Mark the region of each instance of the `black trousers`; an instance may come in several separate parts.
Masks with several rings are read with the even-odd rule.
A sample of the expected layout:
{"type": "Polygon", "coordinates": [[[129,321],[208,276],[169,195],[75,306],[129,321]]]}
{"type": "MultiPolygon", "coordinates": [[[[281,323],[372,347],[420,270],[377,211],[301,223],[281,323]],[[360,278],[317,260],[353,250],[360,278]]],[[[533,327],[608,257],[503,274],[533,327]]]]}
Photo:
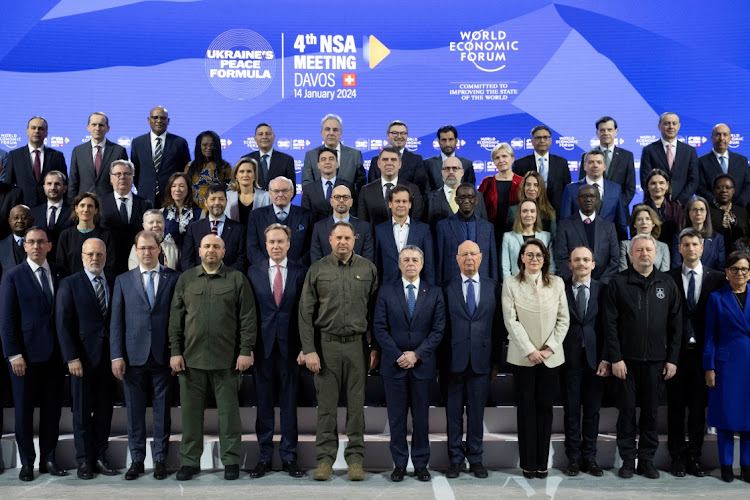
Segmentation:
{"type": "Polygon", "coordinates": [[[634,460],[636,456],[636,433],[640,432],[637,453],[639,460],[652,461],[658,446],[657,418],[659,386],[663,383],[663,362],[638,362],[626,360],[627,375],[625,380],[617,379],[618,385],[617,405],[619,412],[617,423],[617,444],[622,460],[634,460]],[[635,415],[637,402],[641,407],[640,418],[637,425],[635,415]]]}
{"type": "Polygon", "coordinates": [[[706,420],[707,388],[705,384],[705,376],[702,367],[702,351],[698,346],[682,350],[676,375],[666,382],[668,405],[668,449],[673,459],[681,456],[700,457],[704,440],[706,420]],[[685,418],[686,408],[688,413],[687,425],[688,441],[685,440],[685,418]]]}
{"type": "Polygon", "coordinates": [[[83,377],[70,376],[71,385],[74,439],[76,450],[76,458],[79,466],[85,463],[93,463],[99,460],[106,460],[105,453],[107,449],[113,411],[113,403],[116,380],[113,375],[110,364],[105,357],[99,367],[83,364],[83,377]]]}
{"type": "Polygon", "coordinates": [[[604,387],[604,378],[596,375],[596,371],[589,366],[586,360],[584,349],[577,360],[567,360],[561,367],[562,382],[561,386],[564,405],[564,415],[565,449],[567,457],[571,460],[595,460],[597,450],[596,445],[598,436],[600,412],[604,387]]]}
{"type": "Polygon", "coordinates": [[[514,366],[515,397],[517,408],[518,441],[520,462],[521,468],[528,471],[547,470],[553,413],[553,402],[559,387],[559,367],[549,368],[542,363],[531,367],[514,366]]]}

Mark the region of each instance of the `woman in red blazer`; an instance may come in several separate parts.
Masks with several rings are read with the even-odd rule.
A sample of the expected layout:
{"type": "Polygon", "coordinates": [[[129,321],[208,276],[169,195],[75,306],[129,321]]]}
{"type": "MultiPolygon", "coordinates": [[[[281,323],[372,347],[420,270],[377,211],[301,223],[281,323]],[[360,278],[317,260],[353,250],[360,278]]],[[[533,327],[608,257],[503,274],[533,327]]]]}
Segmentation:
{"type": "Polygon", "coordinates": [[[511,168],[515,158],[514,151],[508,143],[500,143],[493,150],[491,154],[492,160],[498,172],[493,176],[485,177],[480,185],[479,190],[483,195],[489,221],[495,223],[495,233],[498,243],[502,241],[502,236],[506,229],[506,223],[509,207],[518,204],[518,189],[523,179],[521,176],[514,174],[511,168]]]}

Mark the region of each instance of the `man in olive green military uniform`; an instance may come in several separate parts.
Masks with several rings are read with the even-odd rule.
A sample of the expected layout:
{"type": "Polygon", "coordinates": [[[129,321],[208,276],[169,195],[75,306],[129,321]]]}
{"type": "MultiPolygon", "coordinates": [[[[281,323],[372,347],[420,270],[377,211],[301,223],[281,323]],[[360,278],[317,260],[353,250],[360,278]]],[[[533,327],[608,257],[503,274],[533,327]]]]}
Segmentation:
{"type": "MultiPolygon", "coordinates": [[[[367,367],[363,347],[372,326],[372,315],[378,287],[376,268],[371,262],[353,252],[355,237],[353,227],[348,222],[336,222],[328,238],[333,252],[312,265],[305,279],[299,307],[299,326],[306,367],[313,372],[318,404],[316,454],[318,465],[313,474],[314,480],[326,480],[330,477],[338,448],[337,415],[338,398],[343,386],[347,404],[346,431],[348,442],[344,455],[348,465],[348,478],[354,481],[364,480],[365,476],[362,466],[364,453],[364,399],[367,367]]],[[[378,350],[371,350],[369,358],[369,368],[374,368],[379,361],[378,350]]]]}
{"type": "Polygon", "coordinates": [[[201,264],[183,273],[177,282],[172,302],[169,324],[169,332],[171,353],[170,364],[173,371],[179,373],[183,434],[180,450],[181,468],[177,475],[177,480],[189,480],[200,471],[200,460],[203,450],[203,416],[206,393],[213,387],[218,411],[221,460],[225,467],[225,479],[231,480],[239,478],[242,426],[240,418],[238,395],[242,372],[253,365],[253,349],[256,338],[256,314],[252,289],[243,274],[223,264],[222,259],[225,252],[223,240],[216,235],[210,234],[202,238],[199,250],[201,264]]]}

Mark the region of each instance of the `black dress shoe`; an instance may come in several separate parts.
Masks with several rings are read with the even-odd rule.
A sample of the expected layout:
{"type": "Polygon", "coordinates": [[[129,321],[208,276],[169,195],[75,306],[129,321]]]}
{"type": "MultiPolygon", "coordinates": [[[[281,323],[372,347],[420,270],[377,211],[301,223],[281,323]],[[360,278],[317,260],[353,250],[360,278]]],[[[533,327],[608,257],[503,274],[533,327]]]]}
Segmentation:
{"type": "Polygon", "coordinates": [[[580,465],[580,470],[588,473],[596,477],[603,477],[603,471],[596,461],[595,459],[584,459],[580,465]]]}
{"type": "Polygon", "coordinates": [[[462,465],[461,463],[457,463],[453,464],[452,462],[449,467],[445,474],[445,477],[450,479],[459,477],[461,471],[462,465]]]}
{"type": "Polygon", "coordinates": [[[686,469],[687,473],[693,476],[698,477],[705,477],[705,471],[700,463],[697,458],[693,457],[688,457],[686,461],[686,469]]]}
{"type": "Polygon", "coordinates": [[[395,467],[390,476],[390,480],[394,482],[402,482],[406,474],[406,468],[404,467],[395,467]]]}
{"type": "Polygon", "coordinates": [[[192,479],[194,475],[200,473],[200,467],[186,466],[182,466],[178,472],[176,476],[178,481],[187,481],[192,479]]]}
{"type": "Polygon", "coordinates": [[[288,473],[290,477],[297,478],[301,478],[305,476],[304,471],[297,465],[296,461],[289,461],[291,462],[286,462],[282,464],[282,470],[288,473]]]}
{"type": "Polygon", "coordinates": [[[96,461],[94,468],[95,471],[104,475],[109,476],[114,476],[119,475],[122,473],[115,468],[111,466],[104,460],[101,459],[96,461]]]}
{"type": "Polygon", "coordinates": [[[235,480],[239,478],[239,465],[237,464],[225,465],[224,480],[235,480]]]}
{"type": "Polygon", "coordinates": [[[535,473],[535,477],[539,479],[544,479],[548,477],[548,470],[545,470],[541,471],[536,471],[535,473]]]}
{"type": "Polygon", "coordinates": [[[128,469],[125,474],[125,480],[133,480],[137,479],[140,475],[144,473],[144,463],[141,461],[133,461],[128,469]]]}
{"type": "Polygon", "coordinates": [[[522,469],[522,473],[525,479],[534,479],[536,476],[536,472],[534,471],[528,471],[524,469],[522,469]]]}
{"type": "Polygon", "coordinates": [[[477,478],[483,479],[488,477],[488,472],[481,462],[477,462],[470,465],[470,472],[477,478]]]}
{"type": "Polygon", "coordinates": [[[720,466],[721,472],[721,479],[725,482],[732,482],[735,478],[735,477],[732,465],[724,466],[726,465],[722,465],[720,466]]]}
{"type": "Polygon", "coordinates": [[[635,470],[635,461],[632,459],[624,460],[622,465],[618,472],[618,476],[622,478],[629,479],[633,477],[635,470]]]}
{"type": "Polygon", "coordinates": [[[58,476],[60,477],[68,475],[68,472],[60,467],[53,461],[49,461],[44,463],[40,463],[40,468],[39,466],[40,473],[49,473],[54,476],[58,476]]]}
{"type": "Polygon", "coordinates": [[[34,470],[33,466],[27,465],[23,465],[19,473],[19,480],[27,482],[34,480],[34,470]]]}
{"type": "Polygon", "coordinates": [[[89,480],[93,479],[94,475],[93,471],[89,464],[84,463],[79,466],[77,473],[77,477],[82,480],[89,480]]]}
{"type": "Polygon", "coordinates": [[[638,474],[650,479],[658,479],[660,476],[659,472],[650,460],[640,460],[639,458],[638,465],[636,471],[638,474]]]}
{"type": "Polygon", "coordinates": [[[581,469],[578,460],[572,459],[574,460],[569,460],[568,465],[565,470],[565,474],[568,476],[577,476],[579,473],[581,469]]]}
{"type": "Polygon", "coordinates": [[[676,477],[686,477],[686,465],[680,457],[672,459],[671,471],[672,475],[676,477]]]}
{"type": "Polygon", "coordinates": [[[158,480],[162,480],[167,478],[168,474],[165,461],[155,461],[154,466],[153,477],[158,480]]]}
{"type": "Polygon", "coordinates": [[[270,463],[266,462],[258,462],[257,464],[249,473],[250,478],[256,479],[265,476],[266,473],[271,471],[271,467],[270,463]]]}
{"type": "Polygon", "coordinates": [[[750,483],[750,466],[742,465],[741,466],[741,478],[746,482],[750,483]]]}
{"type": "Polygon", "coordinates": [[[416,467],[414,471],[414,475],[418,480],[423,482],[427,482],[431,480],[431,475],[426,467],[416,467]]]}

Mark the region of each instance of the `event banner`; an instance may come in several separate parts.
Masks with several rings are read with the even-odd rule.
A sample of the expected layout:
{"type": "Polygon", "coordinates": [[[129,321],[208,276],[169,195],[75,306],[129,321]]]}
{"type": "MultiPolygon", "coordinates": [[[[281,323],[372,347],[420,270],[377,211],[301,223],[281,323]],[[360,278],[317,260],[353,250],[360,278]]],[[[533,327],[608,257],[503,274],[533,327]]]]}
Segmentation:
{"type": "Polygon", "coordinates": [[[148,132],[147,113],[156,104],[167,108],[171,120],[168,131],[185,137],[193,150],[199,132],[210,129],[220,134],[224,158],[231,163],[257,148],[253,136],[257,123],[271,123],[276,135],[275,148],[294,156],[299,176],[305,152],[321,144],[320,121],[328,112],[342,116],[343,143],[361,150],[366,165],[387,144],[386,127],[393,120],[403,120],[409,127],[408,149],[426,157],[440,154],[435,131],[448,123],[458,128],[458,155],[472,159],[478,182],[495,171],[489,152],[500,142],[510,143],[517,158],[533,153],[529,130],[540,123],[552,129],[551,153],[566,157],[571,171],[578,171],[582,153],[598,143],[594,122],[605,114],[617,119],[617,145],[634,152],[637,168],[642,147],[658,139],[658,115],[669,110],[681,116],[679,139],[697,148],[699,156],[711,151],[711,126],[722,121],[732,126],[732,148],[741,152],[748,125],[750,51],[745,40],[750,5],[739,3],[719,11],[709,10],[704,2],[565,1],[405,2],[327,2],[227,0],[200,1],[182,0],[37,0],[33,2],[8,2],[4,7],[3,35],[0,39],[0,90],[3,101],[0,122],[0,148],[7,150],[25,145],[27,119],[38,114],[49,120],[48,146],[62,150],[69,162],[72,148],[90,139],[85,128],[91,111],[104,111],[110,118],[109,138],[128,148],[134,137],[148,132]]]}

